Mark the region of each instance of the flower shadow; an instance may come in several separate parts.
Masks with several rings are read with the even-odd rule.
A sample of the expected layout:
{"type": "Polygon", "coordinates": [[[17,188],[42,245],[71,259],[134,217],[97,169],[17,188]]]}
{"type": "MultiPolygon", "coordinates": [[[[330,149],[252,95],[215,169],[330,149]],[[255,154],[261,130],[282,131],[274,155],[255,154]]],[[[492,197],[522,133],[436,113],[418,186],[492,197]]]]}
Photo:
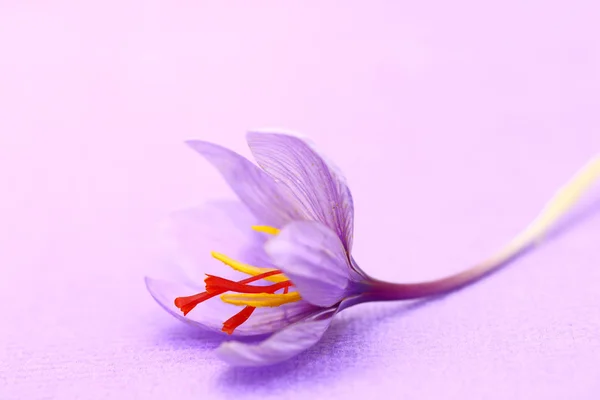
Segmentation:
{"type": "Polygon", "coordinates": [[[209,350],[215,349],[222,342],[222,337],[214,333],[206,331],[199,331],[198,328],[181,324],[176,324],[160,330],[153,340],[164,349],[178,350],[182,349],[209,350]]]}
{"type": "MultiPolygon", "coordinates": [[[[566,215],[562,220],[558,221],[554,228],[550,229],[547,235],[547,239],[556,239],[568,232],[570,230],[582,224],[600,213],[600,193],[595,194],[589,198],[580,205],[566,215]]],[[[600,190],[596,191],[600,192],[600,190]]]]}

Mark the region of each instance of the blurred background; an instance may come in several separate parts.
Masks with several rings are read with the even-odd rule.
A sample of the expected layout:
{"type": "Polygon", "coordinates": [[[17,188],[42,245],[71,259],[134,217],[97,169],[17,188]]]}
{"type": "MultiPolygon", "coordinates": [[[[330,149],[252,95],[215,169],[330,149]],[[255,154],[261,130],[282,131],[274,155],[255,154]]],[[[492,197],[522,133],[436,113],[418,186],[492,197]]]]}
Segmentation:
{"type": "Polygon", "coordinates": [[[345,171],[356,202],[355,257],[363,268],[382,280],[411,281],[435,278],[464,268],[491,253],[529,222],[552,193],[600,148],[600,3],[589,1],[290,1],[0,1],[0,399],[75,398],[294,398],[344,396],[348,398],[494,398],[595,399],[600,392],[600,319],[598,234],[600,219],[592,213],[599,196],[588,197],[584,221],[484,282],[442,300],[415,307],[399,304],[360,306],[339,317],[320,345],[280,367],[257,371],[233,370],[212,358],[212,344],[162,311],[145,291],[143,277],[158,270],[156,227],[170,211],[233,195],[210,166],[181,143],[193,138],[217,142],[246,155],[245,130],[264,127],[281,127],[306,133],[345,171]]]}

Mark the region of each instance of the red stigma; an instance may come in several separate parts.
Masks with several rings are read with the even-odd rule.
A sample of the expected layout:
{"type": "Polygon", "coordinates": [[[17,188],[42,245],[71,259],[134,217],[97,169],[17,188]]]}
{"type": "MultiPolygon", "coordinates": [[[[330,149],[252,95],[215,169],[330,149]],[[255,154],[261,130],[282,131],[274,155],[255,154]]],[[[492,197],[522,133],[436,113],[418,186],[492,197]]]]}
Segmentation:
{"type": "Polygon", "coordinates": [[[246,306],[239,312],[223,323],[222,331],[230,335],[233,333],[236,328],[242,324],[247,321],[256,308],[250,306],[246,306]]]}
{"type": "MultiPolygon", "coordinates": [[[[288,293],[289,287],[293,285],[290,280],[265,286],[247,285],[250,283],[283,273],[278,270],[273,270],[237,282],[211,275],[207,275],[205,282],[206,291],[194,295],[176,298],[174,302],[175,306],[181,310],[184,316],[188,314],[197,305],[209,299],[229,291],[240,293],[274,293],[279,290],[283,289],[283,293],[288,293]]],[[[231,335],[237,327],[246,322],[254,311],[256,307],[247,306],[224,323],[222,330],[231,335]]]]}

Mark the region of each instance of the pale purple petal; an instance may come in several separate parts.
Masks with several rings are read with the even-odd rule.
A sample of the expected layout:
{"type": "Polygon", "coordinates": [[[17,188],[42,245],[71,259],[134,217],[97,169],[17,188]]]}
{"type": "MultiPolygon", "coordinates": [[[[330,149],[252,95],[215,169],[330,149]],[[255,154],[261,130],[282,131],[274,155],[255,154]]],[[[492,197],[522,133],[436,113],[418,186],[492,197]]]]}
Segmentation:
{"type": "Polygon", "coordinates": [[[301,353],[316,344],[321,338],[330,325],[332,319],[335,314],[335,309],[329,309],[315,317],[305,319],[289,326],[257,344],[253,344],[231,341],[223,343],[216,351],[219,358],[234,366],[255,367],[275,364],[289,359],[301,353]]]}
{"type": "Polygon", "coordinates": [[[241,262],[262,267],[274,267],[264,250],[264,245],[268,235],[252,230],[251,226],[258,223],[256,218],[240,201],[221,201],[206,204],[200,207],[181,210],[172,213],[163,225],[163,243],[167,246],[168,256],[186,274],[189,286],[202,287],[206,272],[233,280],[241,275],[211,256],[212,251],[222,253],[241,262]]]}
{"type": "MultiPolygon", "coordinates": [[[[225,335],[221,330],[224,322],[243,308],[221,302],[218,296],[199,304],[185,316],[174,304],[174,298],[191,295],[198,293],[197,289],[183,284],[145,277],[148,291],[161,307],[179,320],[202,329],[225,335]]],[[[232,336],[254,336],[270,334],[302,319],[309,315],[314,314],[317,308],[304,301],[300,301],[273,308],[258,308],[247,321],[236,329],[232,336]]]]}
{"type": "Polygon", "coordinates": [[[297,288],[303,299],[312,304],[323,307],[328,307],[338,303],[345,297],[352,294],[354,272],[351,267],[346,253],[341,241],[333,231],[321,223],[312,221],[298,221],[289,224],[275,237],[267,242],[265,248],[275,265],[287,275],[297,288]]]}
{"type": "Polygon", "coordinates": [[[278,184],[267,174],[247,159],[236,153],[221,146],[206,142],[194,140],[186,142],[190,147],[205,157],[220,173],[240,199],[260,221],[260,225],[268,225],[279,228],[289,221],[301,218],[296,201],[288,189],[278,184]]]}
{"type": "Polygon", "coordinates": [[[290,190],[299,203],[305,219],[320,221],[334,231],[339,237],[348,253],[351,251],[353,232],[353,202],[350,190],[336,168],[330,166],[308,142],[295,136],[284,134],[260,132],[249,132],[247,138],[249,146],[258,164],[279,183],[290,190]]]}
{"type": "MultiPolygon", "coordinates": [[[[277,331],[310,315],[315,313],[319,308],[303,300],[297,302],[285,304],[278,307],[265,307],[257,308],[252,315],[244,324],[237,328],[234,334],[253,334],[253,332],[270,333],[277,331]]],[[[241,311],[239,307],[237,311],[241,311]]]]}

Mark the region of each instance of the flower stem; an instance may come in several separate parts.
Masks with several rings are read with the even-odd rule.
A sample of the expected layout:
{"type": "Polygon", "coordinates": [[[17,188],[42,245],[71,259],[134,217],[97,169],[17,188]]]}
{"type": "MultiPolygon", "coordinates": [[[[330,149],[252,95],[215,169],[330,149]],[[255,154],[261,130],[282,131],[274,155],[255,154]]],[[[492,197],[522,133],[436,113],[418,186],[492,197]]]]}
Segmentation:
{"type": "Polygon", "coordinates": [[[546,205],[535,220],[496,254],[471,268],[456,274],[437,280],[412,284],[398,284],[375,280],[369,282],[370,289],[365,294],[370,301],[403,300],[414,299],[437,295],[453,291],[475,282],[488,275],[516,257],[532,246],[539,243],[560,218],[568,212],[576,202],[600,177],[600,154],[591,160],[568,182],[561,188],[557,192],[546,205]]]}

